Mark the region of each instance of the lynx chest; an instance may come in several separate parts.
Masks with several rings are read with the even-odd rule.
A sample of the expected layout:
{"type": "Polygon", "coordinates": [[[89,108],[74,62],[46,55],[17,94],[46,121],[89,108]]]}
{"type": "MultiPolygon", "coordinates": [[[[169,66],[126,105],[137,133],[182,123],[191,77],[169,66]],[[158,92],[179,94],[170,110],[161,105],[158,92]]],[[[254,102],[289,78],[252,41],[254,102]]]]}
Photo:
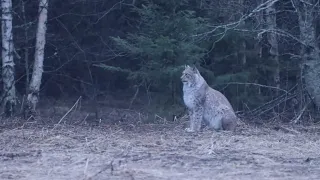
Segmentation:
{"type": "Polygon", "coordinates": [[[198,102],[197,95],[197,91],[196,89],[188,88],[184,87],[183,90],[183,99],[186,106],[190,109],[192,109],[197,106],[197,100],[198,102]]]}

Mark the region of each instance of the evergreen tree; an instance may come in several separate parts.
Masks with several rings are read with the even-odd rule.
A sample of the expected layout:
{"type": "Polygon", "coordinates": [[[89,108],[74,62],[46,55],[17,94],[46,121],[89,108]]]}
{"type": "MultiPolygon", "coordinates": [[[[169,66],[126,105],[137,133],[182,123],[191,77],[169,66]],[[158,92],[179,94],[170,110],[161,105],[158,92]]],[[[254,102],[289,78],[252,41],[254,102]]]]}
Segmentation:
{"type": "MultiPolygon", "coordinates": [[[[196,16],[195,11],[187,10],[188,1],[156,1],[158,3],[148,2],[132,9],[134,14],[139,15],[139,25],[136,32],[127,34],[126,38],[112,37],[118,49],[126,53],[131,68],[126,69],[119,67],[103,66],[107,69],[121,71],[128,73],[128,77],[132,80],[142,83],[150,84],[155,88],[169,85],[169,91],[172,90],[172,83],[179,81],[179,77],[181,72],[181,68],[185,64],[199,64],[207,51],[204,45],[204,40],[198,38],[197,34],[202,33],[208,30],[208,23],[206,19],[196,16]]],[[[167,90],[168,88],[162,88],[162,90],[167,90]]]]}

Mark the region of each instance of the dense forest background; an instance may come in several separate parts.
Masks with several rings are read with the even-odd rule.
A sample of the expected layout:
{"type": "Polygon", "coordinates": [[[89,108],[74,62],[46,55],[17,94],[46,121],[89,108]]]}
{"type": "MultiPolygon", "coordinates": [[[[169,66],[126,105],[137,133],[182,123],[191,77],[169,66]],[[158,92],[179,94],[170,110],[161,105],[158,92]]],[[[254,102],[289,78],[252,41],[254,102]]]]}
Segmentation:
{"type": "MultiPolygon", "coordinates": [[[[107,96],[117,99],[122,99],[125,103],[124,108],[144,107],[148,111],[166,116],[179,116],[183,114],[182,87],[180,77],[183,66],[187,64],[197,66],[210,86],[224,93],[239,115],[263,119],[267,121],[276,120],[287,122],[317,122],[317,111],[320,104],[319,47],[319,1],[313,0],[300,1],[296,0],[132,0],[73,0],[69,1],[49,0],[43,72],[39,98],[64,99],[77,98],[81,96],[97,105],[107,96]]],[[[15,84],[17,98],[21,103],[23,96],[27,94],[35,57],[35,47],[39,2],[31,0],[12,1],[14,58],[15,66],[15,84]]],[[[110,102],[109,106],[117,106],[110,102]]]]}

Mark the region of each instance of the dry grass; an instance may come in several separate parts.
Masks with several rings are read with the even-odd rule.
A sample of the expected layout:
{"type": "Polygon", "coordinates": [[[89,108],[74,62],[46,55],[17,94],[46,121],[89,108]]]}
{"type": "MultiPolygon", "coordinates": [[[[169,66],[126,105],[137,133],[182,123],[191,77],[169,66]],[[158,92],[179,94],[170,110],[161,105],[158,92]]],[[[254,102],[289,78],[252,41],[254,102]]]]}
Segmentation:
{"type": "Polygon", "coordinates": [[[13,129],[3,129],[1,133],[0,150],[0,179],[57,179],[169,179],[300,179],[320,179],[320,164],[319,131],[315,130],[304,132],[299,129],[292,131],[285,132],[281,129],[277,131],[268,128],[240,127],[235,133],[225,132],[215,132],[205,131],[195,134],[190,134],[183,131],[182,125],[173,124],[165,125],[159,125],[119,126],[105,126],[95,127],[62,125],[54,129],[50,127],[32,127],[13,129]]]}
{"type": "Polygon", "coordinates": [[[41,105],[40,118],[26,120],[14,119],[0,119],[0,179],[42,180],[46,179],[63,180],[99,180],[112,179],[127,180],[149,179],[153,180],[168,179],[180,180],[193,179],[230,179],[234,180],[263,179],[273,180],[278,179],[287,179],[308,180],[320,178],[320,129],[317,125],[312,128],[276,126],[275,128],[269,127],[257,127],[246,125],[242,123],[235,133],[225,132],[214,132],[207,130],[191,134],[184,131],[186,121],[170,122],[157,115],[149,116],[145,113],[130,110],[102,107],[100,111],[101,118],[99,122],[92,120],[92,113],[85,111],[84,102],[75,105],[74,101],[65,105],[51,105],[47,103],[41,105]],[[144,124],[145,119],[151,119],[156,118],[159,124],[144,124]],[[70,107],[75,107],[71,112],[70,107]]]}

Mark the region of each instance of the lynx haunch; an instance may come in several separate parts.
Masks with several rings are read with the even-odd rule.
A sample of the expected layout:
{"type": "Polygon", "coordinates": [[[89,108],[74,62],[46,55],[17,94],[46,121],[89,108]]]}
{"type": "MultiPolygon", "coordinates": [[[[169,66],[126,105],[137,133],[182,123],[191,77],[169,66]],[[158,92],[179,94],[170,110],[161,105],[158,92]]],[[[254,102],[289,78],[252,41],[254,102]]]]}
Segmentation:
{"type": "Polygon", "coordinates": [[[196,67],[191,67],[187,65],[182,73],[181,80],[183,84],[183,96],[184,102],[188,110],[190,121],[190,127],[185,130],[191,132],[199,131],[201,128],[201,124],[203,119],[207,125],[217,131],[221,130],[225,130],[234,131],[237,124],[238,119],[231,105],[226,97],[220,92],[214,89],[209,86],[201,75],[196,67]]]}

